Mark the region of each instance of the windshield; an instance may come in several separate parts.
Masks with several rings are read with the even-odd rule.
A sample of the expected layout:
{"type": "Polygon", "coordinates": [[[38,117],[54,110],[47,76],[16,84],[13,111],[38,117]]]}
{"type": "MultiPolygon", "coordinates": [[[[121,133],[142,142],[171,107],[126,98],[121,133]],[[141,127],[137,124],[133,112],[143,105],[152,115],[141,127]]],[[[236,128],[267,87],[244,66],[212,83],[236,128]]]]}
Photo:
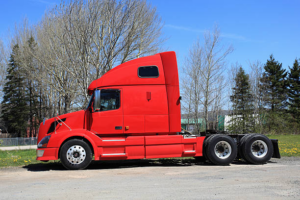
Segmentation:
{"type": "Polygon", "coordinates": [[[85,108],[88,109],[90,107],[94,96],[94,94],[92,94],[89,101],[88,106],[85,108]]]}

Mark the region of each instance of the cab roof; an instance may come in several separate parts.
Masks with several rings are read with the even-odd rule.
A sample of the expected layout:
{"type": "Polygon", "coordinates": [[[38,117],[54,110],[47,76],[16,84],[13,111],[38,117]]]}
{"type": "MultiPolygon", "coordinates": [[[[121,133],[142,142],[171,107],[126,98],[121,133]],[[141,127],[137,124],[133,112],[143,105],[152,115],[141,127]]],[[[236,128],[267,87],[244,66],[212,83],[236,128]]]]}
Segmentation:
{"type": "Polygon", "coordinates": [[[178,70],[177,66],[176,55],[174,51],[169,51],[171,52],[166,52],[160,53],[150,56],[140,58],[129,61],[122,64],[110,70],[101,77],[95,80],[89,85],[88,89],[88,93],[92,94],[95,89],[97,88],[113,86],[136,85],[179,85],[178,74],[178,70]],[[137,74],[140,67],[146,67],[148,66],[156,66],[158,69],[159,77],[141,77],[137,74]]]}

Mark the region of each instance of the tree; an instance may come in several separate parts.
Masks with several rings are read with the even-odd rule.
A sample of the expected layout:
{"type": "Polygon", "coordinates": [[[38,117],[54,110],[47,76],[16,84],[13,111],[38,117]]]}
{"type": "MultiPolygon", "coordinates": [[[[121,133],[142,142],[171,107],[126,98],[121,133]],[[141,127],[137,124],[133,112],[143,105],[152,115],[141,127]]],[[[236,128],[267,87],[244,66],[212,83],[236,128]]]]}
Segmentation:
{"type": "Polygon", "coordinates": [[[289,111],[293,118],[294,122],[300,125],[300,65],[297,59],[296,58],[292,68],[290,68],[290,72],[288,76],[289,89],[288,90],[288,97],[289,111]]]}
{"type": "Polygon", "coordinates": [[[206,124],[206,131],[208,128],[209,123],[208,119],[209,115],[209,108],[216,99],[213,97],[216,97],[215,93],[218,92],[218,88],[225,86],[223,85],[217,85],[223,77],[222,75],[225,71],[226,63],[225,65],[226,57],[233,51],[233,47],[231,46],[225,48],[221,44],[220,34],[220,30],[216,27],[213,33],[207,32],[204,36],[204,44],[203,48],[204,52],[204,59],[201,66],[200,71],[201,84],[200,85],[203,95],[201,102],[203,106],[204,112],[204,117],[206,124]]]}
{"type": "MultiPolygon", "coordinates": [[[[2,40],[0,38],[0,95],[2,98],[3,94],[3,89],[5,82],[6,73],[6,69],[7,53],[6,53],[7,51],[4,44],[2,40]]],[[[4,129],[6,129],[4,121],[0,118],[0,127],[4,129]]],[[[2,108],[0,104],[0,117],[2,114],[2,108]]],[[[6,130],[5,130],[6,132],[8,131],[6,130]]]]}
{"type": "Polygon", "coordinates": [[[6,70],[6,50],[3,42],[0,38],[0,95],[2,96],[3,87],[5,82],[6,70]]]}
{"type": "Polygon", "coordinates": [[[263,74],[263,66],[261,62],[260,61],[256,61],[254,62],[250,62],[249,64],[251,69],[249,82],[250,80],[251,91],[253,95],[254,106],[253,115],[255,119],[256,124],[255,122],[254,132],[263,133],[264,129],[264,122],[266,114],[263,104],[264,94],[261,86],[261,82],[263,74]]]}
{"type": "Polygon", "coordinates": [[[26,46],[24,48],[22,55],[24,56],[22,60],[22,65],[25,66],[26,64],[26,69],[30,69],[30,74],[28,70],[23,70],[24,68],[23,66],[22,70],[25,75],[26,73],[26,77],[24,81],[26,82],[26,96],[28,100],[29,108],[29,136],[33,137],[37,132],[38,124],[41,120],[40,114],[41,110],[38,105],[40,104],[39,100],[42,98],[38,98],[40,94],[41,90],[38,83],[34,78],[35,77],[31,77],[32,72],[37,70],[38,66],[37,67],[37,63],[32,54],[34,54],[37,50],[37,44],[33,36],[29,36],[31,37],[27,40],[26,46]]]}
{"type": "Polygon", "coordinates": [[[24,59],[31,57],[25,54],[31,54],[38,66],[33,71],[31,65],[21,65],[31,76],[33,83],[38,82],[40,87],[43,92],[43,102],[48,106],[47,116],[50,117],[56,114],[60,114],[83,108],[89,99],[87,89],[92,80],[99,78],[110,69],[117,65],[140,56],[151,55],[158,52],[160,47],[163,42],[161,30],[163,26],[155,8],[143,0],[126,0],[122,1],[112,0],[86,0],[66,1],[62,0],[61,3],[46,13],[40,23],[33,27],[27,27],[26,23],[16,31],[17,35],[15,39],[19,45],[24,59]],[[37,45],[36,49],[30,49],[26,43],[32,35],[35,39],[37,45]]]}
{"type": "Polygon", "coordinates": [[[255,124],[253,116],[254,104],[253,99],[253,95],[251,92],[251,87],[249,81],[249,75],[245,73],[245,72],[241,66],[238,71],[234,80],[235,85],[232,89],[232,95],[230,96],[230,100],[231,100],[234,112],[233,113],[231,121],[231,125],[229,126],[229,130],[235,133],[243,133],[252,132],[255,124]]]}
{"type": "Polygon", "coordinates": [[[186,59],[184,68],[184,72],[185,76],[183,82],[183,92],[186,97],[184,100],[185,103],[183,107],[184,107],[188,114],[188,125],[190,121],[191,118],[194,123],[195,123],[194,131],[197,135],[201,131],[200,128],[200,123],[199,125],[198,120],[200,117],[200,111],[201,113],[200,102],[202,93],[200,85],[201,83],[201,78],[200,72],[201,62],[203,59],[203,51],[201,46],[199,40],[194,44],[192,49],[190,49],[190,56],[186,59]]]}
{"type": "Polygon", "coordinates": [[[20,72],[20,63],[18,62],[19,50],[19,45],[14,45],[9,61],[7,72],[6,81],[4,88],[4,94],[2,104],[2,117],[5,123],[8,128],[8,132],[15,133],[20,137],[24,137],[26,133],[27,124],[29,112],[25,91],[25,85],[24,78],[20,72]]]}
{"type": "Polygon", "coordinates": [[[220,32],[217,26],[212,33],[207,31],[204,35],[204,43],[201,47],[199,39],[195,44],[190,51],[190,54],[187,59],[186,67],[185,71],[187,71],[186,78],[192,82],[187,85],[191,86],[194,93],[192,98],[192,102],[195,115],[195,119],[199,117],[199,110],[203,110],[203,113],[206,126],[206,130],[209,129],[209,110],[212,109],[220,110],[222,102],[220,100],[222,99],[221,95],[223,90],[225,86],[225,82],[220,80],[223,79],[223,75],[226,68],[226,58],[234,49],[230,46],[228,47],[221,45],[220,32]]]}
{"type": "Polygon", "coordinates": [[[214,101],[211,106],[211,116],[213,120],[213,129],[216,130],[223,130],[224,128],[225,127],[221,128],[219,125],[219,118],[222,113],[222,107],[224,104],[224,91],[226,87],[224,79],[224,76],[221,76],[218,80],[218,81],[215,85],[215,86],[214,90],[216,91],[214,94],[213,99],[214,97],[214,101]]]}
{"type": "Polygon", "coordinates": [[[286,80],[287,74],[286,70],[282,68],[282,64],[274,59],[273,55],[271,55],[270,58],[264,66],[264,71],[263,76],[261,80],[261,85],[262,93],[264,96],[264,106],[268,111],[268,118],[266,122],[270,132],[272,128],[276,128],[283,127],[280,125],[284,125],[284,114],[286,110],[287,106],[287,82],[286,80]]]}

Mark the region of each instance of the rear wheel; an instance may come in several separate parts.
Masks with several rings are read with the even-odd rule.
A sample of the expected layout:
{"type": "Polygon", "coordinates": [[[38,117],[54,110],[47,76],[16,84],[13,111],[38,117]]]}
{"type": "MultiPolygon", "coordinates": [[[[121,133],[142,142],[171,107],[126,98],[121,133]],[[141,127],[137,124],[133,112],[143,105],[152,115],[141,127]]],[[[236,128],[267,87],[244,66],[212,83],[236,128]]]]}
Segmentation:
{"type": "Polygon", "coordinates": [[[253,135],[255,134],[247,134],[243,137],[242,138],[239,143],[238,154],[239,157],[244,159],[245,161],[245,159],[242,152],[242,146],[244,146],[248,138],[252,136],[253,135]]]}
{"type": "Polygon", "coordinates": [[[270,139],[263,135],[259,134],[249,136],[244,143],[240,148],[242,153],[243,158],[247,161],[253,164],[263,164],[270,160],[272,156],[273,152],[273,145],[270,139]]]}
{"type": "Polygon", "coordinates": [[[209,159],[206,153],[206,150],[211,138],[215,135],[213,135],[209,136],[209,137],[205,139],[203,146],[203,156],[205,160],[209,160],[209,159]]]}
{"type": "Polygon", "coordinates": [[[208,160],[213,163],[217,165],[227,165],[229,164],[236,158],[237,154],[237,146],[233,139],[227,135],[223,135],[217,134],[218,135],[214,135],[210,136],[207,141],[205,147],[205,154],[208,160]]]}
{"type": "Polygon", "coordinates": [[[89,165],[92,160],[92,153],[91,149],[87,143],[82,140],[78,139],[72,139],[63,144],[60,151],[60,158],[63,165],[66,169],[75,170],[83,169],[87,167],[89,165]]]}

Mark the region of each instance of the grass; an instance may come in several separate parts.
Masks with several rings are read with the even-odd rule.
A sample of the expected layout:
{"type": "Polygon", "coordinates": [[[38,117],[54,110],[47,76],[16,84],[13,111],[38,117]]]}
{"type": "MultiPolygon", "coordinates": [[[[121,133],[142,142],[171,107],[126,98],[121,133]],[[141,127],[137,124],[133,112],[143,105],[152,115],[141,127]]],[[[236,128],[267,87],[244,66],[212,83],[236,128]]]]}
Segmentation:
{"type": "Polygon", "coordinates": [[[267,136],[271,139],[278,139],[279,148],[281,156],[292,157],[300,157],[300,135],[269,135],[267,136]]]}
{"type": "MultiPolygon", "coordinates": [[[[21,150],[5,151],[1,151],[0,149],[0,167],[21,166],[38,163],[43,163],[45,162],[37,161],[36,158],[36,150],[21,150]]],[[[300,135],[269,135],[267,136],[271,139],[278,139],[279,143],[279,147],[281,156],[292,157],[300,157],[300,135]]],[[[190,157],[188,158],[182,158],[185,159],[190,159],[190,157]]],[[[58,162],[56,161],[51,161],[54,162],[58,162]]]]}
{"type": "Polygon", "coordinates": [[[41,163],[42,163],[41,161],[37,161],[36,158],[36,150],[19,150],[5,151],[1,151],[0,149],[0,167],[22,166],[30,164],[41,163]]]}

